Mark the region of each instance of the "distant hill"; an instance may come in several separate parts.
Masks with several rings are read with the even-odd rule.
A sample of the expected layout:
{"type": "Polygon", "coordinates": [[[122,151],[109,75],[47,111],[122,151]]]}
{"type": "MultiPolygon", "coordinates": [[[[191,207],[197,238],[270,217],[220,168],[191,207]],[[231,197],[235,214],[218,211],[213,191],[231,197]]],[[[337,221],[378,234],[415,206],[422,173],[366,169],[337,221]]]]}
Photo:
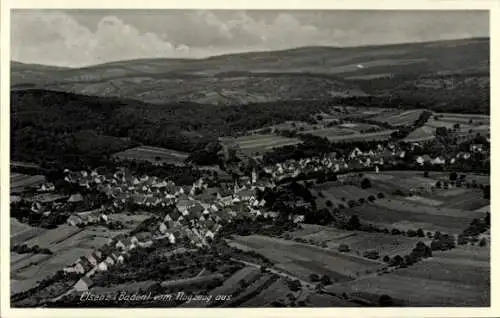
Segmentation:
{"type": "Polygon", "coordinates": [[[489,103],[489,60],[489,38],[458,40],[422,43],[344,48],[320,47],[308,47],[279,51],[246,53],[217,56],[204,59],[146,59],[121,61],[81,68],[60,68],[11,62],[11,81],[12,89],[40,88],[89,95],[138,99],[150,103],[163,103],[185,101],[198,103],[227,105],[290,100],[328,100],[333,97],[352,96],[407,94],[430,98],[433,103],[454,103],[457,95],[466,99],[471,90],[480,96],[481,103],[489,103]]]}

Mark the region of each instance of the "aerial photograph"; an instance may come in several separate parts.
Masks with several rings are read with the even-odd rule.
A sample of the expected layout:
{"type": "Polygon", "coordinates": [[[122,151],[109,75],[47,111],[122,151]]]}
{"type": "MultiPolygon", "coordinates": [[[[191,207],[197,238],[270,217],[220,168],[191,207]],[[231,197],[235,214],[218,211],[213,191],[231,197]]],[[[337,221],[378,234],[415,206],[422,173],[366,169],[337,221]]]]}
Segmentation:
{"type": "Polygon", "coordinates": [[[207,10],[138,9],[12,9],[10,17],[10,303],[12,308],[227,308],[316,307],[490,307],[490,14],[485,10],[207,10]]]}

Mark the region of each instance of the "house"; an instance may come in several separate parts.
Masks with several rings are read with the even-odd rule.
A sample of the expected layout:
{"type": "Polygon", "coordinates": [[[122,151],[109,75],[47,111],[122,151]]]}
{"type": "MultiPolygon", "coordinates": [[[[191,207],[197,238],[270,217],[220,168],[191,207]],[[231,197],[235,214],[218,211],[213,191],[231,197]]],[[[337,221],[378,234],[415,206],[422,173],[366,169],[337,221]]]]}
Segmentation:
{"type": "Polygon", "coordinates": [[[67,202],[70,203],[81,203],[83,202],[83,198],[81,194],[78,193],[76,194],[71,195],[67,202]]]}
{"type": "Polygon", "coordinates": [[[118,240],[115,245],[116,248],[123,250],[126,248],[125,244],[121,241],[123,240],[118,240]]]}
{"type": "Polygon", "coordinates": [[[98,264],[100,265],[97,266],[97,270],[103,272],[101,271],[106,271],[108,270],[108,266],[106,262],[104,261],[98,264]]]}
{"type": "Polygon", "coordinates": [[[71,226],[76,226],[83,223],[85,222],[78,216],[76,215],[72,215],[67,219],[66,223],[71,226]]]}
{"type": "Polygon", "coordinates": [[[424,156],[419,156],[416,158],[416,162],[421,165],[424,165],[422,164],[427,163],[431,161],[431,158],[427,155],[422,155],[424,156]]]}
{"type": "Polygon", "coordinates": [[[92,288],[93,283],[91,279],[85,276],[84,276],[74,285],[74,289],[79,292],[87,291],[91,286],[92,288]]]}
{"type": "Polygon", "coordinates": [[[92,253],[92,254],[97,261],[101,260],[103,256],[103,253],[101,251],[97,250],[92,253]]]}
{"type": "Polygon", "coordinates": [[[160,233],[165,234],[167,231],[167,225],[166,227],[165,223],[161,222],[163,223],[160,223],[159,230],[160,233]]]}
{"type": "Polygon", "coordinates": [[[445,164],[446,160],[444,158],[440,157],[436,157],[436,158],[431,160],[431,164],[436,165],[440,165],[445,164]]]}
{"type": "Polygon", "coordinates": [[[91,255],[87,255],[86,257],[88,261],[92,266],[96,266],[97,264],[97,260],[91,255]]]}
{"type": "Polygon", "coordinates": [[[305,218],[304,219],[304,215],[298,215],[293,218],[293,223],[303,223],[305,218]]]}
{"type": "Polygon", "coordinates": [[[207,230],[207,232],[205,234],[205,238],[208,238],[213,240],[215,236],[214,234],[211,230],[207,230]]]}
{"type": "Polygon", "coordinates": [[[179,200],[176,205],[177,209],[182,213],[186,212],[186,211],[195,205],[195,202],[192,200],[183,199],[179,199],[179,200]]]}
{"type": "Polygon", "coordinates": [[[237,198],[238,198],[243,201],[250,201],[255,199],[255,191],[254,191],[250,189],[244,189],[236,193],[237,198]]]}
{"type": "Polygon", "coordinates": [[[108,256],[104,261],[108,266],[113,265],[114,265],[115,262],[112,257],[108,256]]]}

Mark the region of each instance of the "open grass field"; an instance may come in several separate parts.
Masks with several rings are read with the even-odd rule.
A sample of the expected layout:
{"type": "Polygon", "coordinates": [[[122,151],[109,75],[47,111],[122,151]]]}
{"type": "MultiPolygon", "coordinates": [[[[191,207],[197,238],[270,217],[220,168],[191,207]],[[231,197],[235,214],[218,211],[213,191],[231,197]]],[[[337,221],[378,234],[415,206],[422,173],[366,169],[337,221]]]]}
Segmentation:
{"type": "Polygon", "coordinates": [[[241,307],[259,307],[268,306],[274,301],[285,300],[288,293],[290,293],[290,290],[283,279],[278,279],[272,284],[262,292],[255,297],[244,303],[241,307]]]}
{"type": "Polygon", "coordinates": [[[413,196],[404,198],[407,200],[429,206],[435,206],[433,207],[443,204],[443,202],[441,201],[432,199],[425,197],[414,195],[413,196]]]}
{"type": "Polygon", "coordinates": [[[344,142],[351,141],[383,141],[391,139],[391,134],[396,130],[383,130],[379,131],[370,133],[358,133],[345,135],[341,135],[323,136],[334,142],[337,141],[346,141],[344,142]]]}
{"type": "Polygon", "coordinates": [[[414,110],[393,110],[386,112],[380,114],[380,115],[371,119],[382,123],[386,123],[395,126],[412,125],[417,120],[424,110],[420,109],[416,109],[414,110]]]}
{"type": "Polygon", "coordinates": [[[315,307],[358,307],[361,306],[353,302],[349,302],[343,299],[329,295],[325,294],[320,294],[315,293],[307,297],[306,303],[308,306],[315,307]]]}
{"type": "Polygon", "coordinates": [[[277,148],[289,145],[294,145],[302,143],[301,139],[295,138],[289,138],[268,134],[255,134],[237,138],[236,141],[242,151],[246,153],[256,153],[258,152],[263,153],[267,151],[271,151],[273,148],[277,148]]]}
{"type": "Polygon", "coordinates": [[[20,193],[26,190],[31,187],[36,187],[46,182],[45,176],[41,175],[28,175],[17,173],[12,172],[10,175],[10,193],[20,193]]]}
{"type": "Polygon", "coordinates": [[[337,185],[330,183],[322,183],[324,184],[315,185],[314,190],[318,192],[321,191],[325,200],[330,200],[334,203],[347,205],[348,200],[358,200],[359,198],[363,198],[367,199],[371,195],[375,195],[378,193],[372,189],[362,189],[358,187],[350,185],[337,185]],[[345,198],[345,200],[341,199],[345,198]]]}
{"type": "Polygon", "coordinates": [[[183,164],[185,159],[187,159],[189,155],[188,153],[181,152],[164,148],[155,147],[147,146],[142,146],[130,149],[114,154],[114,157],[120,160],[128,160],[145,161],[153,163],[176,164],[183,164]]]}
{"type": "Polygon", "coordinates": [[[10,235],[11,245],[25,244],[25,242],[30,240],[40,235],[41,235],[47,231],[46,229],[36,227],[32,227],[26,224],[20,222],[14,218],[10,218],[10,222],[11,226],[10,231],[10,235]]]}
{"type": "Polygon", "coordinates": [[[452,195],[448,195],[443,197],[443,201],[446,201],[440,207],[466,210],[470,211],[474,211],[480,208],[489,204],[491,200],[484,199],[482,192],[480,190],[470,189],[465,189],[468,191],[458,194],[452,195]]]}
{"type": "Polygon", "coordinates": [[[442,210],[435,214],[431,209],[430,213],[425,213],[425,206],[421,205],[412,207],[413,211],[408,210],[406,205],[397,203],[391,205],[392,209],[385,206],[380,202],[377,205],[373,204],[366,204],[360,207],[356,207],[350,210],[349,214],[358,215],[362,223],[369,223],[390,229],[395,228],[402,230],[416,230],[421,227],[425,232],[430,231],[430,232],[439,231],[452,234],[459,233],[468,226],[472,219],[476,217],[481,217],[482,215],[477,213],[473,214],[463,214],[458,216],[450,215],[451,210],[442,210]]]}
{"type": "Polygon", "coordinates": [[[394,256],[398,254],[404,255],[410,252],[416,245],[418,241],[428,243],[427,238],[412,238],[404,236],[396,236],[380,233],[372,233],[356,231],[349,231],[337,229],[332,227],[316,225],[303,224],[301,229],[289,233],[292,238],[301,238],[307,240],[312,240],[320,242],[326,242],[329,249],[337,251],[340,244],[347,244],[351,250],[347,254],[357,254],[361,255],[368,250],[376,250],[379,254],[381,258],[385,255],[394,256]]]}
{"type": "Polygon", "coordinates": [[[62,242],[82,231],[83,230],[79,228],[66,225],[60,225],[55,229],[47,230],[42,234],[35,237],[25,242],[25,244],[29,247],[36,245],[42,248],[49,248],[62,242]]]}
{"type": "Polygon", "coordinates": [[[418,128],[411,132],[408,136],[403,139],[404,142],[412,143],[413,142],[418,142],[429,141],[435,139],[435,129],[431,127],[427,126],[423,126],[418,128]]]}
{"type": "Polygon", "coordinates": [[[233,240],[240,244],[245,245],[275,262],[276,266],[304,280],[309,281],[309,275],[313,273],[320,275],[329,275],[333,280],[340,281],[348,280],[362,273],[369,271],[373,271],[384,266],[379,262],[373,261],[350,255],[341,254],[334,251],[313,246],[280,239],[256,235],[249,236],[238,236],[233,240]]]}
{"type": "Polygon", "coordinates": [[[330,139],[340,137],[351,136],[355,134],[359,134],[357,132],[351,129],[347,128],[336,127],[332,127],[330,128],[324,128],[313,130],[311,130],[300,132],[302,134],[308,134],[316,136],[330,139]]]}
{"type": "Polygon", "coordinates": [[[26,279],[38,278],[40,280],[44,278],[52,275],[66,266],[73,264],[78,258],[87,254],[93,250],[74,247],[63,251],[59,251],[51,257],[37,264],[37,266],[30,266],[22,270],[16,272],[16,276],[25,278],[26,279]]]}
{"type": "Polygon", "coordinates": [[[141,290],[144,292],[152,285],[157,282],[152,280],[148,280],[146,281],[136,281],[128,283],[120,284],[113,285],[108,287],[96,286],[91,288],[90,291],[95,294],[101,294],[99,295],[107,294],[118,295],[120,292],[125,291],[128,293],[137,293],[141,290]]]}
{"type": "Polygon", "coordinates": [[[453,250],[433,253],[433,257],[422,261],[408,268],[400,269],[385,275],[362,278],[355,281],[338,284],[327,288],[330,292],[344,292],[348,293],[363,292],[377,295],[386,294],[392,297],[402,299],[413,306],[489,306],[490,300],[490,284],[489,247],[462,246],[453,250]]]}
{"type": "Polygon", "coordinates": [[[221,307],[229,307],[242,306],[248,301],[256,297],[262,292],[266,290],[271,286],[278,280],[279,276],[266,273],[261,275],[258,279],[251,283],[250,283],[248,287],[244,289],[242,293],[237,295],[236,297],[233,296],[229,302],[223,302],[221,307]]]}
{"type": "Polygon", "coordinates": [[[37,254],[15,254],[11,259],[11,278],[16,280],[13,291],[21,291],[35,286],[37,281],[49,276],[69,265],[73,264],[79,257],[87,255],[99,248],[107,242],[109,238],[113,237],[123,232],[123,230],[112,231],[100,226],[86,228],[82,229],[61,224],[58,228],[50,230],[44,230],[28,240],[20,242],[31,246],[38,245],[43,248],[48,248],[54,253],[53,255],[37,254]]]}

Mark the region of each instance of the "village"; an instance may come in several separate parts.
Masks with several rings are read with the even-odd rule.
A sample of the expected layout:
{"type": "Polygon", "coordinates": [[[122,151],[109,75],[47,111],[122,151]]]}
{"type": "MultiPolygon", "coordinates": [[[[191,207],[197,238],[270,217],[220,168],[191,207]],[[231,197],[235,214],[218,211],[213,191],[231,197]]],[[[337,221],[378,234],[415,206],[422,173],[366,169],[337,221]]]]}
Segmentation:
{"type": "MultiPolygon", "coordinates": [[[[109,239],[104,246],[98,247],[91,253],[84,255],[60,270],[79,278],[74,285],[52,299],[58,300],[67,295],[88,291],[93,285],[92,278],[97,273],[112,271],[115,265],[126,263],[132,250],[150,248],[157,242],[167,242],[170,246],[197,249],[209,246],[224,226],[237,217],[276,219],[280,213],[267,209],[265,199],[258,200],[259,192],[268,189],[274,190],[284,182],[312,179],[333,174],[338,175],[341,182],[352,172],[364,171],[379,174],[386,170],[400,169],[406,165],[410,169],[423,170],[452,170],[454,166],[472,160],[478,155],[489,159],[488,146],[472,144],[467,151],[458,151],[434,157],[421,153],[422,145],[416,142],[403,147],[395,143],[379,144],[373,149],[362,151],[356,147],[345,156],[335,153],[326,156],[287,161],[262,167],[257,171],[254,165],[250,176],[241,175],[234,181],[224,180],[219,187],[209,187],[202,177],[190,186],[178,186],[172,180],[145,175],[133,175],[124,168],[118,168],[114,174],[103,175],[95,171],[74,171],[64,170],[66,188],[71,189],[71,193],[56,188],[53,183],[40,183],[30,195],[11,195],[11,204],[29,206],[29,214],[47,218],[57,213],[59,219],[66,215],[64,223],[69,226],[83,228],[99,225],[112,229],[123,229],[127,226],[113,216],[137,211],[146,212],[154,218],[153,223],[139,232],[127,231],[109,239]]],[[[305,216],[292,214],[293,223],[304,223],[305,216]]]]}

